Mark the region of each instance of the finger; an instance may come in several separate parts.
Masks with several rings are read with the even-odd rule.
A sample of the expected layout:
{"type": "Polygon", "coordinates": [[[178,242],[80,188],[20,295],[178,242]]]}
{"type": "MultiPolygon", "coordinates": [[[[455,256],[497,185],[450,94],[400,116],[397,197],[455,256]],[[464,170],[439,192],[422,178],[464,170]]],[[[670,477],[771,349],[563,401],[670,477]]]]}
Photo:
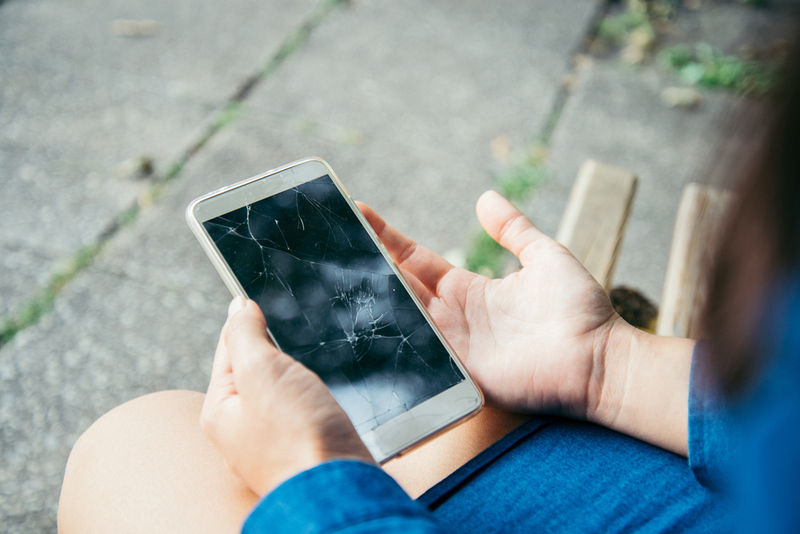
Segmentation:
{"type": "Polygon", "coordinates": [[[212,402],[214,405],[227,396],[236,393],[232,379],[230,362],[224,342],[221,335],[217,346],[206,396],[206,403],[212,402]]]}
{"type": "Polygon", "coordinates": [[[212,368],[212,381],[215,376],[220,376],[230,372],[231,365],[225,341],[225,335],[229,326],[230,318],[246,306],[247,299],[241,296],[236,296],[230,303],[227,311],[228,319],[223,327],[218,344],[217,351],[215,355],[214,364],[212,368]]]}
{"type": "Polygon", "coordinates": [[[441,280],[454,266],[432,251],[418,244],[389,225],[373,210],[362,203],[358,203],[361,210],[376,233],[398,265],[412,275],[434,295],[438,295],[437,287],[441,280]]]}
{"type": "Polygon", "coordinates": [[[229,317],[223,330],[223,340],[230,362],[234,384],[239,394],[247,394],[254,383],[262,383],[269,379],[269,375],[272,364],[280,352],[271,342],[266,331],[266,323],[263,314],[257,304],[251,300],[246,300],[243,306],[237,310],[229,317]]]}
{"type": "MultiPolygon", "coordinates": [[[[214,358],[207,394],[207,399],[216,401],[223,396],[230,394],[234,394],[235,390],[232,386],[231,365],[225,341],[225,334],[228,323],[227,320],[220,335],[214,358]]],[[[228,308],[228,315],[229,317],[244,306],[246,302],[245,298],[239,296],[233,299],[228,308]]]]}
{"type": "Polygon", "coordinates": [[[402,269],[405,278],[411,286],[414,291],[421,300],[424,305],[428,306],[430,302],[434,297],[433,293],[412,273],[406,270],[402,269]]]}
{"type": "MultiPolygon", "coordinates": [[[[389,226],[385,222],[377,213],[368,206],[360,201],[355,202],[364,215],[367,220],[375,231],[380,236],[376,228],[380,228],[384,232],[391,230],[395,230],[389,226]]],[[[428,305],[433,296],[430,290],[418,279],[416,275],[403,268],[403,271],[406,279],[425,305],[428,305]]],[[[387,251],[391,252],[387,245],[387,251]]]]}
{"type": "Polygon", "coordinates": [[[544,239],[551,239],[543,233],[526,217],[515,207],[498,193],[490,190],[486,192],[480,197],[476,206],[476,210],[479,221],[488,234],[500,244],[519,258],[524,267],[531,259],[526,251],[530,245],[544,239]]]}

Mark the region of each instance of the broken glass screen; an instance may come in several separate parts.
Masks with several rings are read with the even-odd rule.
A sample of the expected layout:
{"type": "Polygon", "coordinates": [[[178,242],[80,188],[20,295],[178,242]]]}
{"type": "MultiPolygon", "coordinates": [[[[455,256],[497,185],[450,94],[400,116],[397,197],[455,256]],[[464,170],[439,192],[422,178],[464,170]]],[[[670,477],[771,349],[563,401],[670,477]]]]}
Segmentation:
{"type": "Polygon", "coordinates": [[[319,375],[348,414],[359,433],[363,434],[464,380],[463,375],[419,309],[329,176],[323,176],[202,223],[245,291],[263,310],[270,330],[281,349],[301,362],[319,375]]]}

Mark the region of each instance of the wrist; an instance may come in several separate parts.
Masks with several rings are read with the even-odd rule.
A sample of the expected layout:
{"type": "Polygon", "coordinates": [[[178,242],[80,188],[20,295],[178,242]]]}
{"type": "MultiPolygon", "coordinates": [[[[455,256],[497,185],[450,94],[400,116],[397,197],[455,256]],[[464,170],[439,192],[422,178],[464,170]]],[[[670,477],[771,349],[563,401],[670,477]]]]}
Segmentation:
{"type": "Polygon", "coordinates": [[[255,493],[262,497],[269,493],[286,481],[304,472],[329,462],[342,460],[355,461],[375,465],[375,462],[368,450],[362,444],[360,448],[356,447],[354,451],[340,452],[321,446],[313,446],[302,452],[297,449],[291,458],[279,464],[274,464],[251,483],[245,481],[255,493]]]}
{"type": "Polygon", "coordinates": [[[686,456],[688,449],[688,402],[689,378],[694,340],[658,336],[638,330],[616,316],[609,323],[604,342],[597,345],[602,349],[595,361],[598,368],[592,375],[598,379],[593,386],[597,396],[587,413],[587,418],[591,421],[679,454],[686,456]]]}
{"type": "Polygon", "coordinates": [[[614,428],[614,422],[618,420],[625,399],[626,385],[628,379],[632,347],[640,331],[633,327],[615,313],[596,333],[594,345],[592,373],[587,391],[586,419],[599,425],[614,428]]]}

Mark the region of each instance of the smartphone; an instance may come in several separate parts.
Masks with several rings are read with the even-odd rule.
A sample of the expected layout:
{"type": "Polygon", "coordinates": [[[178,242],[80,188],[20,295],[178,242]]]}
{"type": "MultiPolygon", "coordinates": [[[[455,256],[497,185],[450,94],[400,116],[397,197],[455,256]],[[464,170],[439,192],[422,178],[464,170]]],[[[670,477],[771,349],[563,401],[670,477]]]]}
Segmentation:
{"type": "Polygon", "coordinates": [[[186,220],[232,294],[253,299],[264,312],[270,337],[277,347],[319,375],[342,407],[377,462],[383,463],[479,411],[483,403],[483,396],[407,281],[329,165],[319,158],[307,158],[218,190],[192,201],[186,211],[186,220]]]}

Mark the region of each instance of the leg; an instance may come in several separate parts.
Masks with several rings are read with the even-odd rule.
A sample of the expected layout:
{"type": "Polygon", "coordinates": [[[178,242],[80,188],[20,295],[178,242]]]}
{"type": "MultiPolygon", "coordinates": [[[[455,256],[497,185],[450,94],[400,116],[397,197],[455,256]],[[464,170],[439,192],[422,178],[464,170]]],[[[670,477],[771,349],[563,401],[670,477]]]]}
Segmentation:
{"type": "Polygon", "coordinates": [[[526,415],[504,412],[485,407],[478,415],[415,449],[385,464],[384,468],[414,499],[454,472],[463,465],[530,418],[526,415]]]}
{"type": "Polygon", "coordinates": [[[59,534],[114,532],[119,533],[212,533],[239,532],[243,519],[258,500],[228,468],[216,447],[205,438],[197,424],[204,395],[195,392],[171,391],[144,396],[117,407],[96,421],[77,442],[68,460],[59,506],[59,534]]]}
{"type": "MultiPolygon", "coordinates": [[[[59,534],[114,532],[119,533],[212,533],[238,532],[245,517],[258,500],[228,468],[216,447],[205,438],[197,424],[204,394],[185,391],[169,391],[144,396],[119,406],[102,417],[89,428],[75,445],[68,461],[59,506],[59,534]]],[[[485,408],[478,416],[407,454],[386,464],[386,469],[413,498],[437,483],[528,418],[485,408]]]]}

